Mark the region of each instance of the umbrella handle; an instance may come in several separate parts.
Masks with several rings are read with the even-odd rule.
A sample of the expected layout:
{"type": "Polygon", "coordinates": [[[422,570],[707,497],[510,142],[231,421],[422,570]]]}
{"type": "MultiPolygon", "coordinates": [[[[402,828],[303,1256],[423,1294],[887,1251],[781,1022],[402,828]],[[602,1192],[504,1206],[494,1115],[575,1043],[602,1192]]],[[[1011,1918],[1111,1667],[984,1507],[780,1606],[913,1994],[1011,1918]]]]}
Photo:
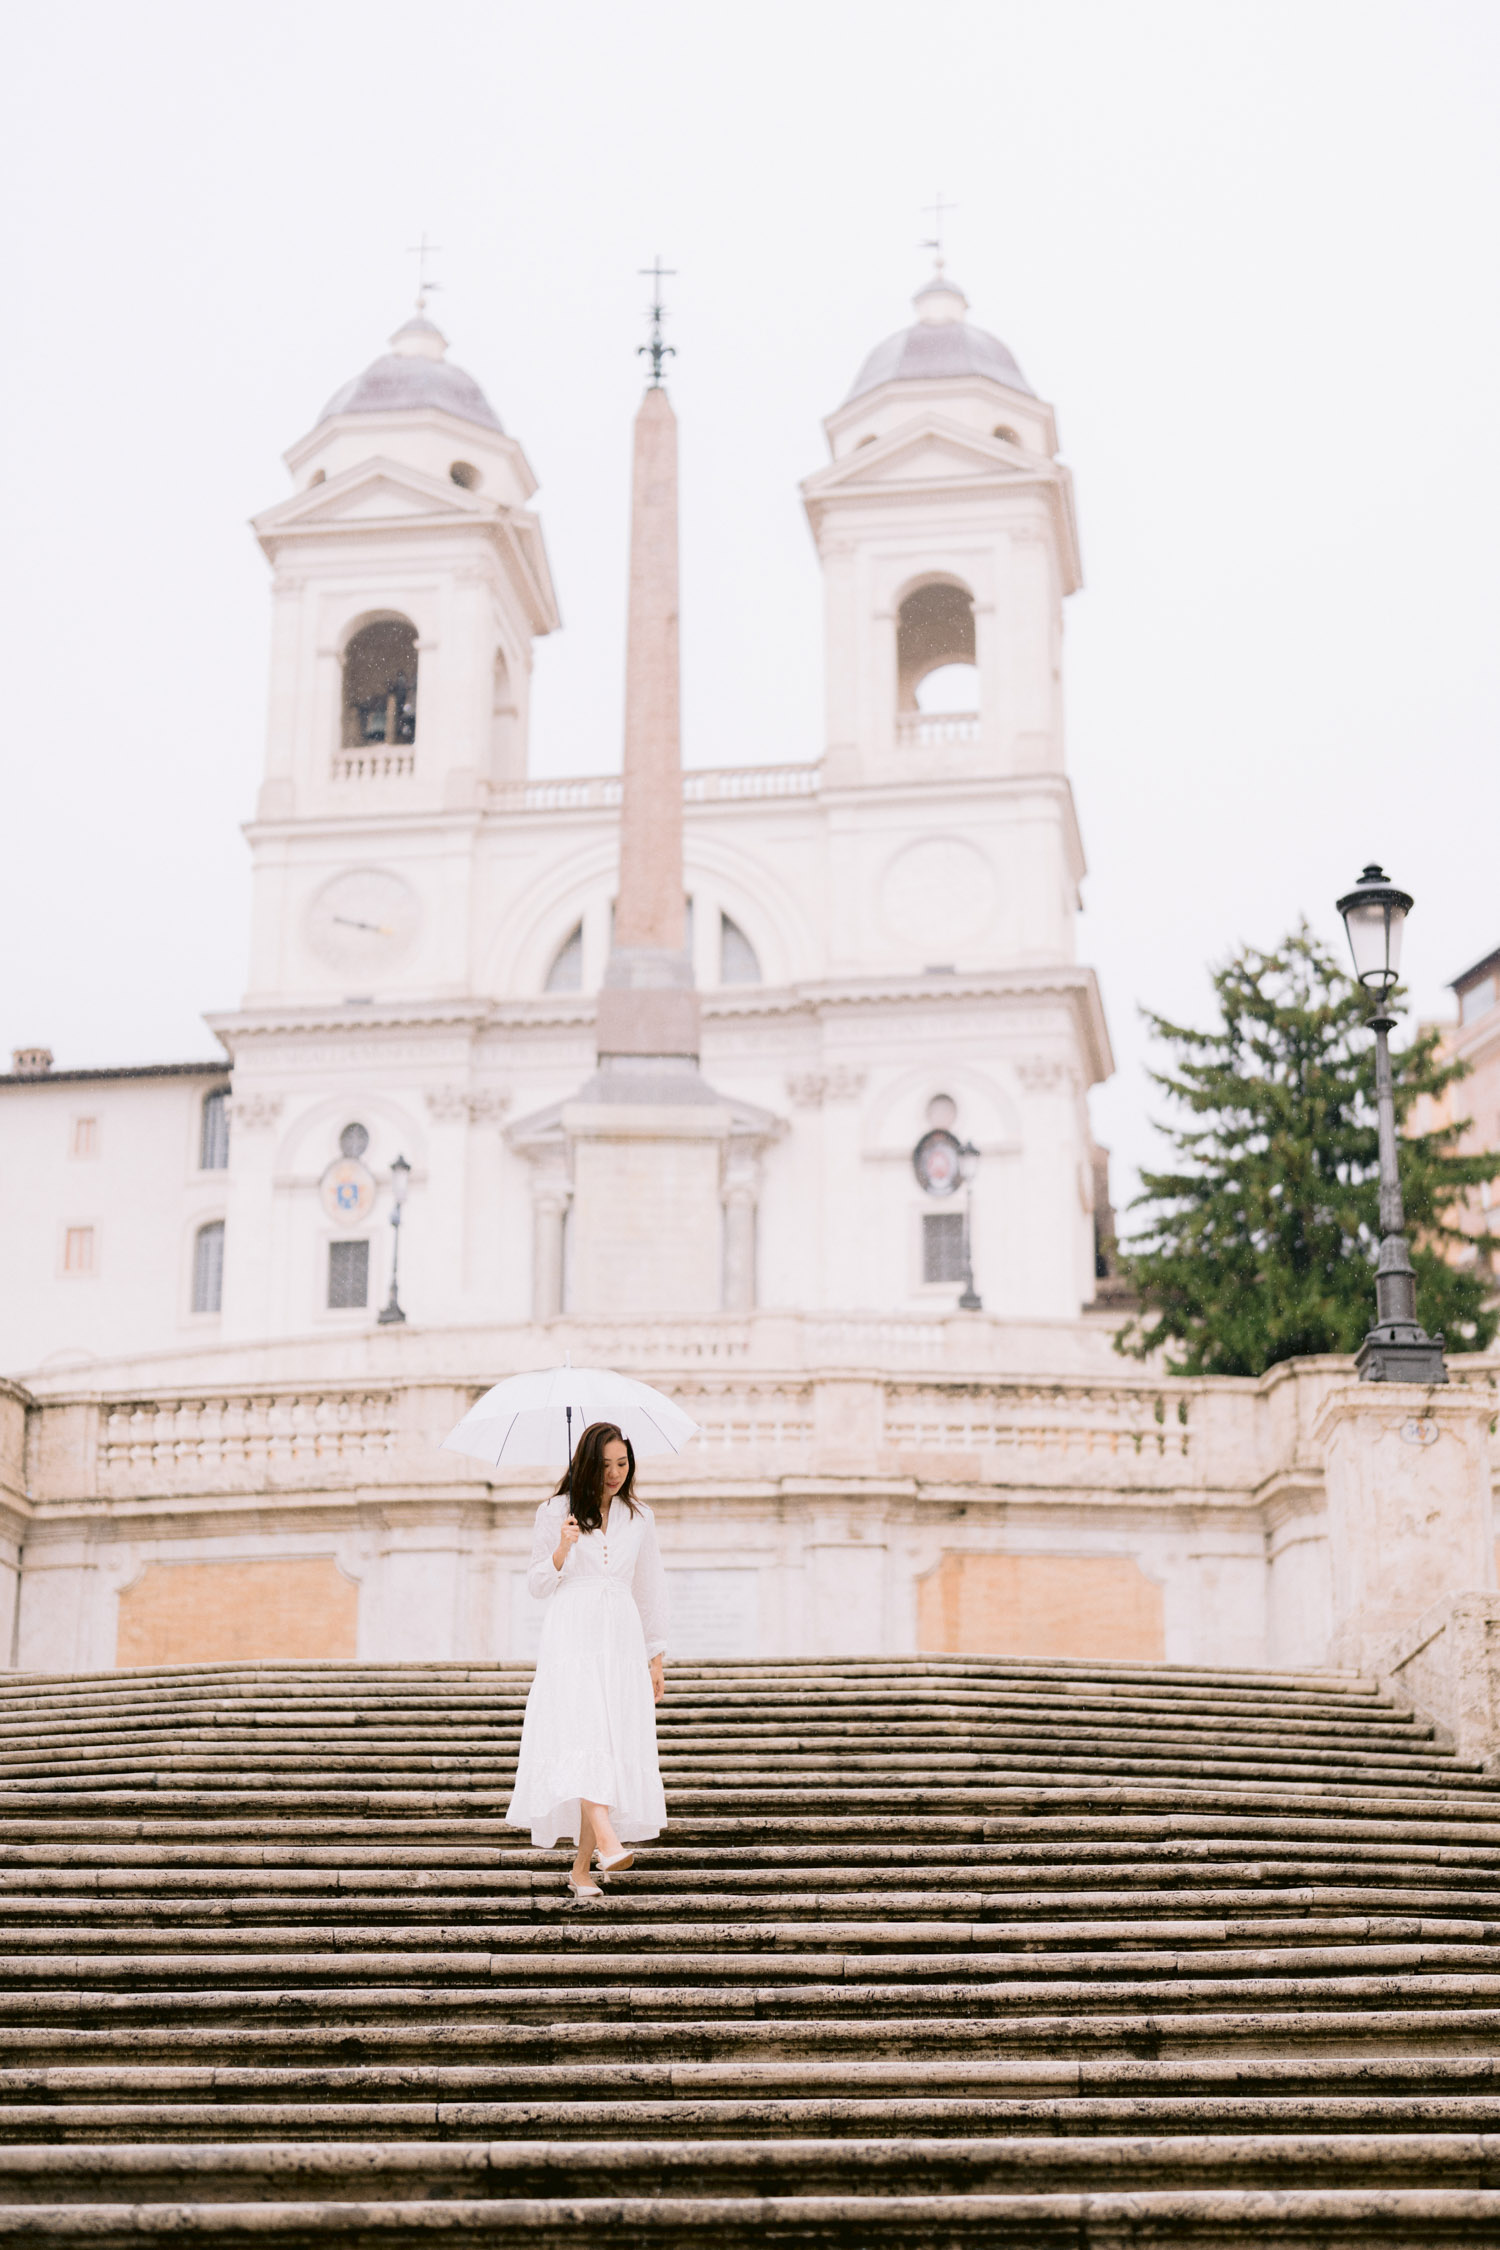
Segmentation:
{"type": "Polygon", "coordinates": [[[571,1470],[573,1455],[572,1424],[573,1412],[572,1407],[569,1403],[565,1408],[568,1438],[569,1469],[571,1470]]]}

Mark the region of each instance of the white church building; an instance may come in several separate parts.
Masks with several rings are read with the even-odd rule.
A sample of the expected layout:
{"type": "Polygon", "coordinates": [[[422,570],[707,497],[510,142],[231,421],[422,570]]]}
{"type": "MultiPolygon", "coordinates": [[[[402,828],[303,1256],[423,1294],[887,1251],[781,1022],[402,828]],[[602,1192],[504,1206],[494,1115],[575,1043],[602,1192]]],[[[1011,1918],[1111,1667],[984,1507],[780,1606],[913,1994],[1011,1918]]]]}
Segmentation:
{"type": "MultiPolygon", "coordinates": [[[[1316,1479],[1271,1476],[1310,1367],[1253,1386],[1174,1384],[1118,1358],[1095,1294],[1097,1181],[1086,1095],[1113,1067],[1096,979],[1074,950],[1084,858],[1066,768],[1062,711],[1063,602],[1080,582],[1073,494],[1052,414],[940,266],[825,422],[829,458],[801,486],[825,582],[826,746],[819,762],[685,772],[662,767],[681,802],[681,919],[702,1105],[589,1106],[622,883],[620,776],[534,781],[527,770],[534,642],[560,626],[534,480],[523,450],[421,311],[287,451],[291,491],[254,520],[272,591],[266,770],[248,835],[254,874],[250,983],[238,1007],[209,1013],[223,1063],[57,1072],[44,1048],[21,1050],[1,1083],[0,1514],[16,1598],[10,1660],[39,1670],[238,1655],[508,1657],[531,1647],[522,1576],[538,1477],[487,1476],[435,1447],[481,1386],[518,1366],[625,1364],[683,1398],[704,1438],[646,1478],[676,1581],[681,1654],[998,1645],[1025,1653],[1315,1661],[1327,1620],[1316,1479]],[[667,1239],[690,1206],[685,1258],[667,1239]]],[[[641,584],[656,603],[659,642],[633,650],[675,728],[675,484],[667,563],[642,530],[639,455],[631,633],[641,584]]]]}

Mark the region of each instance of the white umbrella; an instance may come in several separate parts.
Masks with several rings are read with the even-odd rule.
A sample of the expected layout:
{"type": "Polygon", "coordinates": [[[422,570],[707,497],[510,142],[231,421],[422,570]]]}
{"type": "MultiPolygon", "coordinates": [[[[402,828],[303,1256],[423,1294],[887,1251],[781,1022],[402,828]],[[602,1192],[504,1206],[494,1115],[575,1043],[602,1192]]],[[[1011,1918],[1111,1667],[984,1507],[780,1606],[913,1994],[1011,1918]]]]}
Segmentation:
{"type": "Polygon", "coordinates": [[[602,1421],[616,1423],[640,1457],[678,1452],[698,1431],[699,1426],[666,1396],[641,1382],[610,1371],[565,1367],[507,1378],[487,1391],[443,1441],[444,1448],[481,1459],[493,1465],[566,1465],[578,1437],[589,1424],[602,1421]]]}

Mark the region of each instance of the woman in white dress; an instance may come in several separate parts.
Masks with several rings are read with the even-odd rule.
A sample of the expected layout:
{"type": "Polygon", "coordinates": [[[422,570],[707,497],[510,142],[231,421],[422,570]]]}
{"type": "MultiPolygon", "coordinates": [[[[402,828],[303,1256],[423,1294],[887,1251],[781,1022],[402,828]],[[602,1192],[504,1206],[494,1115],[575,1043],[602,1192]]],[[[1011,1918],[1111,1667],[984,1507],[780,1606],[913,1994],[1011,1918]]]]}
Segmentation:
{"type": "Polygon", "coordinates": [[[525,1714],[515,1782],[505,1819],[531,1829],[534,1846],[551,1850],[564,1836],[578,1845],[567,1886],[579,1900],[599,1900],[603,1894],[590,1878],[595,1855],[605,1875],[633,1864],[633,1845],[655,1838],[667,1821],[658,1761],[654,1704],[663,1697],[667,1618],[666,1580],[650,1509],[633,1497],[634,1449],[615,1425],[597,1422],[584,1431],[558,1491],[537,1509],[528,1582],[532,1596],[549,1603],[525,1714]]]}

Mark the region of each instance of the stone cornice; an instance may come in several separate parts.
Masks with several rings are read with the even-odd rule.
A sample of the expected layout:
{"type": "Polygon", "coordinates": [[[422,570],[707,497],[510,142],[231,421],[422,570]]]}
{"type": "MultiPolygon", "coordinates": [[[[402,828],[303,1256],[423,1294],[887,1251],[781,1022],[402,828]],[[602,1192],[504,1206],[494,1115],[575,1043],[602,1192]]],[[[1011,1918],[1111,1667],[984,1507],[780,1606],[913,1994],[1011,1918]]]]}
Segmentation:
{"type": "Polygon", "coordinates": [[[458,998],[450,1000],[397,1000],[354,1006],[344,1003],[276,1006],[208,1016],[204,1019],[230,1050],[231,1055],[256,1038],[303,1032],[349,1031],[366,1034],[372,1031],[482,1027],[491,1017],[491,1005],[482,999],[458,998]]]}
{"type": "MultiPolygon", "coordinates": [[[[728,1023],[781,1020],[799,1015],[813,1022],[869,1009],[930,1008],[935,1000],[959,1008],[1044,996],[1060,998],[1082,1012],[1088,1065],[1095,1083],[1111,1074],[1113,1063],[1095,972],[1084,964],[1065,963],[944,975],[896,975],[824,980],[786,987],[724,987],[702,994],[704,1021],[728,1023]]],[[[310,1033],[467,1029],[471,1031],[560,1029],[587,1034],[595,1021],[594,996],[541,995],[534,998],[499,1000],[476,998],[390,1000],[359,1006],[340,1003],[270,1006],[208,1016],[204,1019],[233,1055],[243,1053],[256,1039],[310,1033]]]]}

